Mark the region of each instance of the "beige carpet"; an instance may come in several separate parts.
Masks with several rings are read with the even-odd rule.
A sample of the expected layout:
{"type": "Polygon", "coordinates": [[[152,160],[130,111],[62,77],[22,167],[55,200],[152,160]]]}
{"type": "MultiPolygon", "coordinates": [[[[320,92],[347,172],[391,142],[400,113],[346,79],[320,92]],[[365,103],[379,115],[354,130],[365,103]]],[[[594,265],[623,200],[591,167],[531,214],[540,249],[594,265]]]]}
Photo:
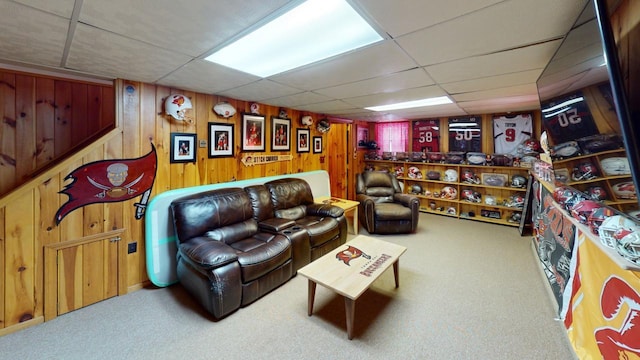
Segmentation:
{"type": "Polygon", "coordinates": [[[421,213],[419,232],[413,235],[379,236],[389,241],[407,246],[409,250],[400,258],[400,287],[395,290],[392,270],[385,273],[356,303],[354,340],[347,340],[343,299],[321,286],[317,289],[314,316],[307,317],[307,280],[299,275],[265,297],[219,321],[214,321],[177,285],[162,289],[150,288],[107,300],[19,332],[0,337],[0,358],[5,359],[488,359],[575,359],[561,322],[555,320],[555,305],[550,297],[532,250],[530,236],[521,237],[515,228],[421,213]]]}

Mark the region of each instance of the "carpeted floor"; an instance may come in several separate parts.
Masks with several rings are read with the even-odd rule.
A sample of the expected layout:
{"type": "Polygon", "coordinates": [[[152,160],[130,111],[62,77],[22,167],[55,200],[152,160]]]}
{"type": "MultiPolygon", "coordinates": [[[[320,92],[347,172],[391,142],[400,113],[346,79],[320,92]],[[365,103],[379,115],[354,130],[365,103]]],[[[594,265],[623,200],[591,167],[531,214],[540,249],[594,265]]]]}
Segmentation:
{"type": "Polygon", "coordinates": [[[409,247],[400,260],[400,287],[395,289],[392,269],[386,272],[356,302],[354,340],[347,340],[343,298],[318,285],[313,317],[307,317],[307,279],[297,276],[265,297],[219,321],[214,320],[203,311],[179,285],[163,288],[147,288],[75,311],[40,325],[0,337],[0,359],[329,359],[576,359],[561,322],[555,320],[555,305],[548,292],[532,250],[530,236],[521,237],[515,228],[421,213],[419,231],[411,235],[376,236],[409,247]]]}

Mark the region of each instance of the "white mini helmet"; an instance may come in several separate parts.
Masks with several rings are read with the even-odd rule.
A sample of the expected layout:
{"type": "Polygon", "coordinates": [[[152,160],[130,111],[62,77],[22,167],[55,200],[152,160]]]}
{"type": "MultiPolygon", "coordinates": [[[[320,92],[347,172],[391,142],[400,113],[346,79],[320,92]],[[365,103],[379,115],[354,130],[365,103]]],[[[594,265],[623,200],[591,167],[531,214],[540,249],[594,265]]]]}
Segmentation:
{"type": "Polygon", "coordinates": [[[313,124],[313,120],[312,116],[308,115],[306,115],[302,117],[301,120],[302,125],[306,126],[310,126],[313,124]]]}
{"type": "Polygon", "coordinates": [[[640,234],[637,230],[626,235],[620,239],[616,243],[616,250],[621,256],[635,264],[640,264],[640,234]]]}
{"type": "Polygon", "coordinates": [[[440,197],[447,199],[453,200],[457,199],[457,191],[454,187],[448,186],[444,186],[441,191],[440,193],[440,197]]]}
{"type": "Polygon", "coordinates": [[[187,109],[192,109],[192,105],[190,99],[184,95],[178,94],[173,94],[166,98],[165,103],[165,112],[174,118],[178,120],[184,120],[185,114],[187,109]]]}
{"type": "Polygon", "coordinates": [[[456,170],[452,169],[447,169],[444,174],[444,181],[451,182],[457,182],[458,180],[458,173],[456,170]]]}
{"type": "Polygon", "coordinates": [[[622,175],[626,175],[630,174],[630,167],[628,159],[624,157],[610,157],[612,158],[607,158],[600,161],[601,168],[605,175],[611,176],[622,175]]]}
{"type": "Polygon", "coordinates": [[[616,248],[616,240],[622,236],[632,232],[636,232],[640,230],[634,221],[624,216],[619,215],[615,215],[605,219],[597,230],[602,244],[611,248],[616,248]]]}
{"type": "Polygon", "coordinates": [[[218,102],[213,108],[213,109],[216,114],[225,118],[227,118],[231,117],[236,114],[236,110],[232,105],[227,102],[218,102]]]}
{"type": "Polygon", "coordinates": [[[422,173],[417,167],[413,166],[410,166],[408,170],[408,174],[409,178],[416,179],[422,179],[423,177],[422,173]]]}

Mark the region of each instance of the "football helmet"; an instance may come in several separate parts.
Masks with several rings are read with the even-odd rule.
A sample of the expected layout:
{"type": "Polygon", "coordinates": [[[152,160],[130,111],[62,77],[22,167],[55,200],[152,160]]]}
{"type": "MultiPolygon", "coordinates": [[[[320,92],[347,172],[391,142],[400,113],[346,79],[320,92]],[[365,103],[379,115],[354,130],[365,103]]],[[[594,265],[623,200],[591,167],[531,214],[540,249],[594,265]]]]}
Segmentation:
{"type": "Polygon", "coordinates": [[[329,121],[326,119],[321,119],[318,123],[316,129],[321,133],[327,133],[330,129],[331,126],[329,121]]]}
{"type": "Polygon", "coordinates": [[[593,185],[595,186],[591,186],[586,190],[586,194],[592,199],[598,201],[602,201],[606,200],[608,196],[607,195],[606,191],[603,187],[598,185],[593,185]]]}
{"type": "Polygon", "coordinates": [[[640,234],[637,230],[624,236],[617,240],[616,245],[616,249],[619,254],[626,259],[636,264],[640,264],[640,234]]]}
{"type": "Polygon", "coordinates": [[[177,120],[183,121],[185,117],[186,110],[192,109],[192,105],[190,99],[184,95],[178,94],[174,94],[167,97],[164,104],[166,113],[171,116],[177,120]]]}
{"type": "Polygon", "coordinates": [[[613,185],[612,189],[617,199],[634,199],[637,197],[635,187],[633,183],[629,181],[618,183],[613,185]]]}
{"type": "Polygon", "coordinates": [[[604,174],[608,176],[627,175],[631,173],[628,159],[625,157],[610,157],[612,158],[607,158],[600,161],[601,168],[604,174]]]}
{"type": "Polygon", "coordinates": [[[484,203],[487,205],[493,205],[491,206],[497,205],[497,201],[495,196],[491,195],[486,195],[484,198],[484,203]]]}
{"type": "Polygon", "coordinates": [[[525,188],[527,185],[527,180],[524,176],[516,174],[511,177],[511,186],[514,187],[521,188],[525,188]]]}
{"type": "Polygon", "coordinates": [[[452,169],[447,169],[444,174],[444,181],[451,182],[457,182],[458,180],[458,173],[456,170],[452,169]]]}
{"type": "Polygon", "coordinates": [[[231,117],[236,114],[236,110],[232,105],[227,102],[218,102],[213,108],[214,112],[218,115],[222,117],[227,118],[231,117]]]}
{"type": "Polygon", "coordinates": [[[522,147],[522,152],[525,154],[533,154],[538,153],[542,151],[541,147],[540,142],[535,139],[531,138],[524,141],[523,140],[522,147]]]}
{"type": "Polygon", "coordinates": [[[594,210],[603,206],[603,205],[593,200],[587,200],[583,200],[576,203],[572,206],[570,210],[572,217],[579,221],[579,222],[583,224],[587,224],[589,217],[594,210]]]}
{"type": "Polygon", "coordinates": [[[611,208],[607,207],[600,207],[591,212],[587,221],[590,229],[593,234],[598,235],[599,228],[606,219],[610,217],[615,215],[615,212],[611,208]]]}
{"type": "Polygon", "coordinates": [[[483,200],[481,200],[481,195],[479,192],[469,189],[463,189],[461,193],[461,196],[464,200],[475,203],[479,203],[483,200]]]}
{"type": "Polygon", "coordinates": [[[422,195],[423,193],[423,189],[421,185],[417,184],[413,184],[411,187],[410,193],[413,194],[418,195],[422,195]]]}
{"type": "Polygon", "coordinates": [[[447,208],[446,213],[450,215],[456,215],[457,212],[455,207],[452,206],[447,208]]]}
{"type": "Polygon", "coordinates": [[[432,170],[431,170],[427,172],[427,178],[430,180],[440,180],[440,172],[432,170]]]}
{"type": "Polygon", "coordinates": [[[416,179],[422,179],[423,177],[422,173],[417,167],[413,166],[412,166],[408,168],[408,174],[409,178],[416,179]]]}
{"type": "Polygon", "coordinates": [[[463,169],[462,172],[461,177],[461,181],[465,183],[474,184],[479,184],[480,182],[479,178],[477,176],[472,170],[468,169],[463,169]]]}
{"type": "Polygon", "coordinates": [[[304,115],[306,116],[302,116],[301,120],[301,124],[304,126],[310,126],[313,124],[313,120],[312,116],[308,115],[304,115]]]}
{"type": "Polygon", "coordinates": [[[571,177],[573,181],[580,181],[591,180],[598,177],[598,170],[590,161],[586,161],[579,164],[573,169],[571,177]]]}
{"type": "Polygon", "coordinates": [[[638,232],[639,229],[637,224],[633,220],[621,215],[613,215],[613,216],[606,218],[601,224],[598,230],[598,234],[600,238],[601,243],[606,246],[612,248],[616,248],[616,241],[623,236],[632,232],[638,232]]]}
{"type": "Polygon", "coordinates": [[[524,207],[524,205],[525,199],[523,194],[515,194],[510,196],[508,200],[506,201],[505,205],[509,207],[516,207],[520,208],[524,207]]]}
{"type": "Polygon", "coordinates": [[[453,187],[449,186],[445,186],[441,189],[440,196],[441,198],[450,199],[448,200],[453,200],[457,199],[457,190],[453,187]]]}
{"type": "Polygon", "coordinates": [[[394,170],[396,178],[397,177],[402,177],[404,174],[404,167],[402,166],[396,166],[394,170]]]}

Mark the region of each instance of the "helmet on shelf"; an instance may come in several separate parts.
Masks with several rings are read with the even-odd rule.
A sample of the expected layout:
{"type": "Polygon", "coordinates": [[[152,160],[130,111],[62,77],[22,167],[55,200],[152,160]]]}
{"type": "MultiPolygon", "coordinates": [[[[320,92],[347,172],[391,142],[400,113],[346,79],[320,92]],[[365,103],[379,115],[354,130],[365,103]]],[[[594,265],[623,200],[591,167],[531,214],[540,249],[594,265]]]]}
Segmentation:
{"type": "Polygon", "coordinates": [[[598,230],[598,234],[600,238],[601,243],[606,246],[612,248],[616,248],[616,241],[629,233],[638,231],[638,225],[633,220],[621,215],[615,215],[605,219],[600,226],[598,230]]]}
{"type": "Polygon", "coordinates": [[[410,192],[411,194],[422,195],[423,193],[423,189],[421,185],[417,184],[412,184],[410,190],[411,188],[410,192]]]}
{"type": "Polygon", "coordinates": [[[444,174],[444,180],[448,182],[457,182],[458,180],[458,173],[456,170],[452,169],[447,169],[444,174]]]}
{"type": "Polygon", "coordinates": [[[579,164],[573,169],[571,177],[573,181],[580,181],[591,180],[598,177],[598,171],[596,167],[589,161],[584,161],[579,164]]]}
{"type": "Polygon", "coordinates": [[[607,158],[600,161],[601,168],[604,174],[608,176],[628,175],[631,173],[628,159],[625,157],[610,157],[612,158],[607,158]]]}
{"type": "Polygon", "coordinates": [[[185,120],[186,109],[192,109],[192,105],[190,99],[184,95],[178,94],[172,94],[166,98],[164,104],[165,108],[165,112],[177,120],[185,120]]]}
{"type": "Polygon", "coordinates": [[[412,166],[408,168],[408,174],[409,178],[416,179],[421,179],[423,178],[422,173],[417,167],[413,166],[412,166]]]}
{"type": "Polygon", "coordinates": [[[396,166],[394,171],[397,178],[403,176],[404,172],[404,167],[402,166],[396,166]]]}
{"type": "Polygon", "coordinates": [[[491,195],[486,195],[484,198],[484,203],[487,205],[497,205],[497,200],[495,196],[491,195]]]}
{"type": "Polygon", "coordinates": [[[469,189],[463,189],[461,193],[461,198],[467,201],[475,203],[479,203],[483,200],[481,200],[481,195],[479,192],[469,189]]]}
{"type": "Polygon", "coordinates": [[[583,224],[587,224],[589,217],[594,210],[603,206],[603,205],[593,200],[582,200],[573,205],[570,210],[572,217],[579,221],[579,222],[583,224]]]}
{"type": "Polygon", "coordinates": [[[619,183],[613,185],[612,189],[614,193],[616,198],[621,199],[635,199],[637,196],[634,184],[630,181],[627,181],[619,183]]]}
{"type": "Polygon", "coordinates": [[[520,208],[524,207],[524,205],[525,199],[523,194],[512,194],[506,202],[505,205],[509,207],[516,207],[520,208]]]}
{"type": "Polygon", "coordinates": [[[598,201],[603,201],[607,199],[608,197],[606,191],[603,187],[598,185],[593,185],[595,186],[591,186],[587,189],[585,193],[592,199],[598,201]]]}
{"type": "Polygon", "coordinates": [[[533,138],[530,138],[522,142],[522,152],[525,154],[531,154],[538,153],[542,151],[541,146],[539,141],[533,138]]]}
{"type": "Polygon", "coordinates": [[[521,188],[525,188],[527,184],[527,179],[523,176],[518,174],[511,176],[511,186],[514,187],[521,188]]]}
{"type": "Polygon", "coordinates": [[[462,172],[461,177],[461,181],[465,183],[474,184],[479,184],[480,182],[479,178],[477,176],[472,170],[468,169],[463,169],[462,172]]]}
{"type": "Polygon", "coordinates": [[[602,224],[606,219],[615,215],[615,212],[611,208],[607,207],[600,207],[591,212],[587,221],[588,225],[590,229],[593,234],[598,235],[599,233],[599,229],[602,224]]]}
{"type": "Polygon", "coordinates": [[[637,230],[624,236],[617,240],[616,245],[616,249],[619,254],[626,259],[635,264],[640,264],[640,232],[637,230]]]}
{"type": "Polygon", "coordinates": [[[453,200],[457,199],[457,191],[454,187],[450,186],[445,186],[441,189],[440,196],[441,197],[447,199],[453,200]]]}

